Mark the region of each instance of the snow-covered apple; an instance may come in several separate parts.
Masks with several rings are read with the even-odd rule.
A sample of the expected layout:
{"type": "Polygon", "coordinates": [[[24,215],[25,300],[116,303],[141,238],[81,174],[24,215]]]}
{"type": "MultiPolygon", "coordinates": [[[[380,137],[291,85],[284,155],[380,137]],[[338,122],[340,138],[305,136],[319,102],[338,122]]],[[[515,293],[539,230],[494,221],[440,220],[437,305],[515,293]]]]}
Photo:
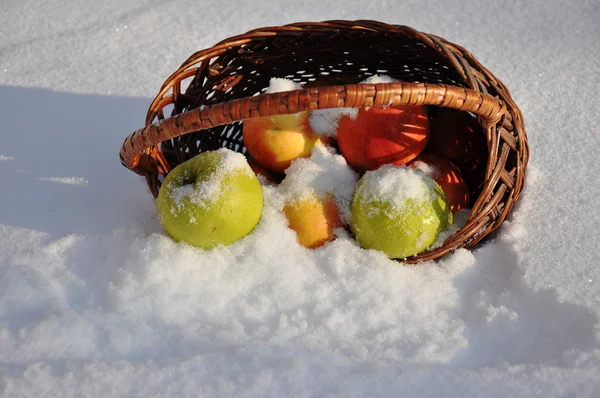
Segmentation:
{"type": "Polygon", "coordinates": [[[422,171],[404,166],[385,165],[375,171],[367,171],[359,181],[352,198],[350,226],[360,246],[366,249],[374,249],[382,251],[390,258],[406,258],[422,252],[432,247],[442,232],[446,231],[452,223],[453,218],[449,203],[440,186],[422,171]]]}
{"type": "Polygon", "coordinates": [[[349,217],[349,204],[357,179],[356,173],[350,168],[342,156],[335,153],[334,149],[323,146],[316,146],[309,158],[296,159],[286,171],[286,177],[278,187],[280,193],[283,200],[283,210],[288,222],[288,226],[295,231],[300,244],[312,248],[318,247],[327,242],[335,239],[335,229],[342,226],[349,217]]]}
{"type": "Polygon", "coordinates": [[[351,166],[358,171],[373,170],[384,164],[402,165],[416,157],[426,146],[429,136],[429,121],[425,106],[392,106],[384,108],[378,107],[360,108],[356,117],[345,115],[339,120],[337,132],[338,145],[341,152],[351,166]]]}
{"type": "Polygon", "coordinates": [[[309,156],[314,146],[321,142],[319,136],[312,131],[309,124],[309,112],[299,112],[301,113],[261,117],[248,119],[243,122],[243,142],[249,153],[259,164],[272,171],[283,172],[291,163],[296,158],[309,156]]]}
{"type": "Polygon", "coordinates": [[[339,214],[339,210],[333,195],[328,195],[324,197],[320,197],[315,194],[300,200],[286,203],[283,209],[288,222],[289,227],[296,232],[297,238],[300,244],[309,248],[315,248],[335,239],[334,229],[343,226],[339,214]]]}
{"type": "Polygon", "coordinates": [[[462,174],[459,168],[447,159],[438,156],[422,154],[415,159],[407,164],[407,166],[420,169],[436,181],[440,186],[444,192],[450,204],[452,212],[454,213],[469,206],[469,189],[463,178],[462,174]]]}
{"type": "Polygon", "coordinates": [[[177,241],[183,241],[193,246],[208,249],[220,245],[227,245],[248,234],[256,225],[260,219],[263,207],[263,197],[262,188],[256,176],[249,166],[244,156],[228,149],[223,148],[216,151],[204,152],[177,166],[166,176],[157,199],[157,210],[159,218],[167,234],[177,241]]]}

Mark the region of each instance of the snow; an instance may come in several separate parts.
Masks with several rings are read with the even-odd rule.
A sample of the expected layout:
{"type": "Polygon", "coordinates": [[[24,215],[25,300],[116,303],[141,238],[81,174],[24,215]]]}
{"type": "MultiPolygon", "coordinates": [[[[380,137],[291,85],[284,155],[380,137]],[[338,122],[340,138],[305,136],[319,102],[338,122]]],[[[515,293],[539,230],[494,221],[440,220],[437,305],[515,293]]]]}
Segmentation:
{"type": "Polygon", "coordinates": [[[421,158],[417,158],[412,162],[411,166],[419,170],[420,170],[432,178],[432,179],[437,180],[441,174],[439,168],[435,165],[431,163],[432,164],[429,164],[421,160],[419,159],[421,158]]]}
{"type": "MultiPolygon", "coordinates": [[[[354,120],[358,115],[358,109],[354,108],[332,108],[330,109],[325,109],[312,111],[309,118],[310,128],[316,133],[323,136],[333,138],[337,138],[337,129],[339,121],[343,116],[347,116],[354,120]]],[[[377,83],[389,83],[396,82],[396,80],[386,75],[373,75],[361,82],[362,83],[376,84],[377,83]]],[[[284,79],[276,79],[279,80],[286,80],[284,79]]]]}
{"type": "MultiPolygon", "coordinates": [[[[59,2],[25,0],[5,3],[0,18],[0,179],[0,396],[250,396],[595,397],[600,395],[600,284],[600,212],[600,170],[598,161],[600,110],[597,106],[600,10],[596,0],[532,2],[481,1],[474,7],[454,1],[361,2],[357,0],[257,2],[255,8],[239,1],[203,3],[188,1],[123,0],[59,2]],[[364,251],[344,235],[314,251],[299,246],[275,207],[265,206],[266,217],[250,235],[229,247],[206,251],[175,243],[163,233],[144,179],[121,167],[117,154],[125,136],[143,126],[146,109],[165,79],[194,51],[257,27],[336,18],[381,20],[431,32],[464,46],[505,83],[523,112],[532,153],[526,188],[510,219],[485,243],[473,251],[461,250],[438,261],[401,267],[375,251],[364,251]]],[[[266,187],[264,196],[275,195],[274,187],[266,187]]]]}
{"type": "Polygon", "coordinates": [[[334,149],[323,145],[316,145],[309,158],[299,158],[293,161],[290,167],[284,171],[286,175],[278,188],[286,203],[294,203],[308,200],[314,197],[324,199],[329,195],[333,195],[340,213],[340,217],[344,222],[349,219],[350,207],[350,201],[358,180],[358,176],[348,165],[344,157],[336,153],[334,149]]]}
{"type": "Polygon", "coordinates": [[[270,79],[270,83],[265,92],[268,93],[275,93],[295,90],[302,89],[302,84],[293,82],[293,81],[288,79],[275,77],[270,79]]]}
{"type": "Polygon", "coordinates": [[[397,81],[397,80],[390,77],[391,76],[383,75],[376,75],[378,74],[371,76],[364,80],[362,83],[367,84],[388,83],[392,83],[397,81]]]}
{"type": "Polygon", "coordinates": [[[400,211],[408,200],[412,200],[418,203],[429,200],[435,200],[436,194],[436,184],[434,180],[428,176],[421,170],[404,166],[384,165],[375,170],[370,170],[365,173],[361,179],[359,191],[357,193],[367,201],[374,201],[390,203],[392,207],[388,210],[393,213],[390,216],[394,215],[396,211],[400,211]]]}
{"type": "Polygon", "coordinates": [[[205,168],[207,174],[193,176],[191,172],[198,172],[192,163],[182,167],[190,167],[180,174],[179,172],[171,174],[172,178],[165,179],[164,184],[168,188],[169,196],[168,203],[173,203],[175,207],[170,208],[173,214],[178,213],[185,209],[186,203],[191,203],[203,208],[209,207],[215,203],[221,198],[230,193],[223,187],[223,179],[229,175],[241,174],[254,177],[254,173],[250,167],[244,155],[226,148],[222,148],[213,152],[201,154],[202,162],[199,157],[189,162],[198,161],[197,167],[205,168]],[[186,184],[186,180],[195,182],[186,184]]]}
{"type": "Polygon", "coordinates": [[[84,178],[80,177],[38,177],[38,180],[54,182],[66,184],[83,185],[87,184],[87,182],[84,178]]]}
{"type": "Polygon", "coordinates": [[[310,113],[309,120],[309,125],[314,132],[324,137],[335,138],[337,137],[337,128],[339,121],[343,116],[347,116],[354,120],[358,115],[358,109],[354,108],[332,108],[330,109],[315,110],[310,113]]]}
{"type": "Polygon", "coordinates": [[[229,175],[233,173],[242,173],[246,175],[252,176],[254,174],[248,163],[247,158],[243,155],[237,152],[231,150],[227,148],[221,148],[215,151],[219,156],[219,160],[216,171],[218,176],[222,176],[229,175]]]}

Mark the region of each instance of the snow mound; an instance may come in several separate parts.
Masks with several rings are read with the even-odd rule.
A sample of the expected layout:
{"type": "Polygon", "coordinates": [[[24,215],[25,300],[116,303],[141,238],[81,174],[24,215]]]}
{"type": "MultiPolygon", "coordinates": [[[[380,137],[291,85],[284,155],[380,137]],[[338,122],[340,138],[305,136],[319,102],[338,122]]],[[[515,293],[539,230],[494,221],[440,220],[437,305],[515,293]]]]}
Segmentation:
{"type": "Polygon", "coordinates": [[[313,150],[309,158],[299,158],[293,161],[291,165],[285,172],[286,176],[278,188],[287,202],[297,202],[309,199],[314,196],[324,198],[332,193],[335,198],[342,221],[347,221],[349,216],[349,206],[351,197],[358,180],[358,176],[348,165],[343,156],[336,154],[334,149],[318,144],[313,150]]]}

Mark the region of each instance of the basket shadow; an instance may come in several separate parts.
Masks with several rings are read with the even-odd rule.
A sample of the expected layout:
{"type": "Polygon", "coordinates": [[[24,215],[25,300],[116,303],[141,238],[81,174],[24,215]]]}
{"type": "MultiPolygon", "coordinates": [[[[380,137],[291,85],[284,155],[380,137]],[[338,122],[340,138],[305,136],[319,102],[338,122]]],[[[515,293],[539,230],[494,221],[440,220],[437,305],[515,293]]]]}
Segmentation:
{"type": "Polygon", "coordinates": [[[512,365],[547,364],[560,367],[564,365],[567,356],[571,353],[591,350],[597,345],[596,329],[599,320],[597,316],[590,308],[572,303],[560,301],[555,290],[551,287],[536,289],[526,282],[526,277],[520,267],[517,253],[510,243],[495,237],[492,244],[484,245],[474,253],[476,261],[473,266],[463,272],[454,279],[454,283],[461,295],[461,304],[457,309],[456,316],[464,322],[467,344],[452,360],[453,364],[473,368],[512,365]]]}
{"type": "Polygon", "coordinates": [[[127,134],[143,125],[145,112],[149,99],[67,93],[35,88],[0,86],[0,113],[4,122],[0,158],[0,176],[4,184],[0,198],[0,224],[37,230],[56,236],[72,233],[106,233],[116,228],[147,217],[147,213],[153,211],[153,201],[142,178],[124,169],[119,163],[118,150],[127,134]]]}

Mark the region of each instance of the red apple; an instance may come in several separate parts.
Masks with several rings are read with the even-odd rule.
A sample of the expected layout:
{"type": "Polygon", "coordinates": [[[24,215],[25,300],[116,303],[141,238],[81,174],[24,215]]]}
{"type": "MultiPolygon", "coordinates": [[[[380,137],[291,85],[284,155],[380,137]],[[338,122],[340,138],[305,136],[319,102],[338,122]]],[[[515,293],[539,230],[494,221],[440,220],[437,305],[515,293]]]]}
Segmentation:
{"type": "Polygon", "coordinates": [[[271,171],[282,172],[289,166],[293,160],[299,157],[309,157],[314,146],[321,142],[319,136],[312,131],[309,125],[308,112],[300,112],[302,113],[261,117],[244,120],[243,125],[243,140],[248,153],[260,164],[271,171]]]}
{"type": "Polygon", "coordinates": [[[450,204],[451,209],[453,213],[465,208],[469,207],[469,188],[465,182],[459,168],[447,159],[433,155],[426,155],[422,154],[406,165],[421,170],[427,174],[438,183],[444,192],[450,204]]]}
{"type": "Polygon", "coordinates": [[[374,170],[385,164],[402,165],[415,158],[425,147],[429,137],[429,123],[427,113],[424,106],[394,106],[385,108],[376,107],[364,108],[359,109],[357,117],[343,116],[339,122],[337,132],[338,145],[342,154],[350,165],[358,171],[374,170]]]}

